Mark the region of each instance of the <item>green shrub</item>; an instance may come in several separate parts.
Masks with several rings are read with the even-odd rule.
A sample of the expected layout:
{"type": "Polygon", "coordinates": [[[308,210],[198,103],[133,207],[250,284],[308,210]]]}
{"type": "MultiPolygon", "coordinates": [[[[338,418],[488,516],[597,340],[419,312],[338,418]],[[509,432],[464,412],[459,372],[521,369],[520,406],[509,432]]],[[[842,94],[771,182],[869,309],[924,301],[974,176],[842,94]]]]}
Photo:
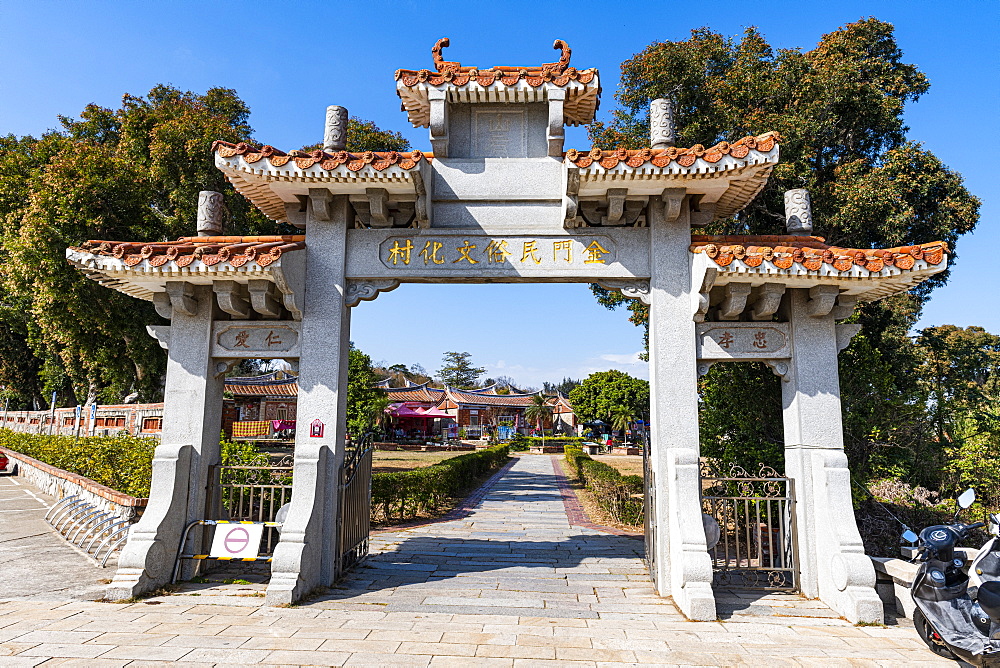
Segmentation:
{"type": "Polygon", "coordinates": [[[134,437],[124,432],[114,436],[102,437],[75,437],[22,433],[0,428],[0,446],[20,453],[56,467],[85,477],[122,493],[141,498],[149,496],[153,454],[157,443],[154,439],[134,437]]]}
{"type": "Polygon", "coordinates": [[[572,466],[577,476],[594,495],[599,505],[610,514],[614,520],[622,524],[635,525],[641,524],[643,520],[643,500],[634,496],[643,492],[643,477],[636,475],[622,476],[618,470],[613,467],[593,459],[583,452],[581,448],[574,444],[566,444],[565,449],[565,458],[572,466]]]}
{"type": "Polygon", "coordinates": [[[403,472],[375,473],[372,477],[371,502],[372,520],[377,521],[412,518],[423,512],[437,510],[446,499],[456,497],[505,464],[509,458],[508,446],[504,444],[447,459],[430,466],[403,472]]]}

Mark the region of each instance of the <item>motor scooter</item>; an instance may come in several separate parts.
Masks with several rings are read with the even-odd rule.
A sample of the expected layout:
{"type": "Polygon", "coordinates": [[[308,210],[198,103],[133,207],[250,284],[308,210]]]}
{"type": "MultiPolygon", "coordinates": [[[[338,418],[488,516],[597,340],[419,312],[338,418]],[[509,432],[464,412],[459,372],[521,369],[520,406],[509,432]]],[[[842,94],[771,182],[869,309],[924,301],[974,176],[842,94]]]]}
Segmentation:
{"type": "Polygon", "coordinates": [[[968,524],[958,521],[958,514],[975,502],[975,491],[970,489],[958,497],[958,508],[951,524],[928,526],[918,536],[908,529],[903,535],[905,541],[919,543],[914,561],[920,564],[912,583],[911,594],[916,607],[913,616],[914,625],[923,642],[939,656],[963,661],[974,666],[1000,668],[1000,539],[1000,518],[995,514],[990,516],[990,532],[994,535],[983,547],[965,572],[963,559],[955,556],[955,545],[969,536],[974,529],[986,526],[982,521],[968,524]]]}

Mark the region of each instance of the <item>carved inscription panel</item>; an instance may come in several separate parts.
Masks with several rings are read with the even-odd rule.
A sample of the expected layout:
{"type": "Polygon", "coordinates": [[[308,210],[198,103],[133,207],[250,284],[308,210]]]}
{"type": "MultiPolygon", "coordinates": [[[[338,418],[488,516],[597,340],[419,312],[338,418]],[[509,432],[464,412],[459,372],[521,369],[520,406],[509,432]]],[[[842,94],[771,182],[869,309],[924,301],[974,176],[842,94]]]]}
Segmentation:
{"type": "Polygon", "coordinates": [[[213,337],[212,356],[226,358],[258,358],[263,359],[297,357],[299,349],[299,322],[238,321],[221,321],[213,324],[213,337]]]}
{"type": "Polygon", "coordinates": [[[616,244],[610,237],[597,235],[591,237],[557,238],[518,236],[503,237],[495,236],[463,235],[459,236],[390,237],[380,244],[380,260],[388,268],[398,270],[417,267],[439,270],[517,268],[558,268],[608,266],[616,261],[616,244]]]}
{"type": "Polygon", "coordinates": [[[473,132],[475,155],[482,156],[510,158],[528,157],[525,114],[523,110],[500,110],[478,109],[473,112],[473,132]]]}
{"type": "Polygon", "coordinates": [[[789,328],[788,323],[701,323],[696,328],[698,359],[732,360],[737,359],[765,359],[786,358],[791,356],[789,328]]]}

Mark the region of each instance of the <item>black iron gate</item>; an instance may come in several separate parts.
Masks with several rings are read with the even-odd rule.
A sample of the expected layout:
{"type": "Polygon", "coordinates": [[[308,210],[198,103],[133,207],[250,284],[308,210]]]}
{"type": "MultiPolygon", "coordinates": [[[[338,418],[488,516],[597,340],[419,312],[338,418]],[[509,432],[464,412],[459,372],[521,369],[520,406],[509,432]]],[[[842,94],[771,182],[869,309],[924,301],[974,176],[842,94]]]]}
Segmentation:
{"type": "Polygon", "coordinates": [[[778,590],[798,590],[799,576],[795,518],[794,480],[780,476],[772,467],[761,465],[756,477],[738,465],[725,465],[703,460],[701,467],[702,489],[702,510],[719,524],[719,541],[709,553],[713,563],[713,584],[718,587],[778,590]]]}
{"type": "Polygon", "coordinates": [[[338,519],[338,543],[341,547],[341,553],[337,563],[338,577],[367,556],[369,545],[371,506],[371,481],[372,459],[371,434],[367,434],[356,444],[350,444],[340,471],[338,519]]]}
{"type": "Polygon", "coordinates": [[[647,438],[643,450],[644,494],[644,529],[646,564],[654,587],[658,589],[656,566],[655,500],[655,489],[654,474],[650,461],[650,439],[647,438]]]}

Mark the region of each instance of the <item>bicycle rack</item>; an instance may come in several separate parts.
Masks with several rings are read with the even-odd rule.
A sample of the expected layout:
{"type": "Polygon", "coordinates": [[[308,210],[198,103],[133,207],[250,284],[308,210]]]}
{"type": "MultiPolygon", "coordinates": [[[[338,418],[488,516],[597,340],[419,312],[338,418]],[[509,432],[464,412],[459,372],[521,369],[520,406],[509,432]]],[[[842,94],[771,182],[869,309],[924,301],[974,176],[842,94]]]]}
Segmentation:
{"type": "Polygon", "coordinates": [[[112,554],[119,550],[127,539],[132,520],[123,518],[109,511],[105,511],[75,494],[62,499],[51,507],[45,515],[45,521],[69,543],[79,548],[103,568],[112,554]],[[107,547],[102,560],[101,552],[107,547]]]}

